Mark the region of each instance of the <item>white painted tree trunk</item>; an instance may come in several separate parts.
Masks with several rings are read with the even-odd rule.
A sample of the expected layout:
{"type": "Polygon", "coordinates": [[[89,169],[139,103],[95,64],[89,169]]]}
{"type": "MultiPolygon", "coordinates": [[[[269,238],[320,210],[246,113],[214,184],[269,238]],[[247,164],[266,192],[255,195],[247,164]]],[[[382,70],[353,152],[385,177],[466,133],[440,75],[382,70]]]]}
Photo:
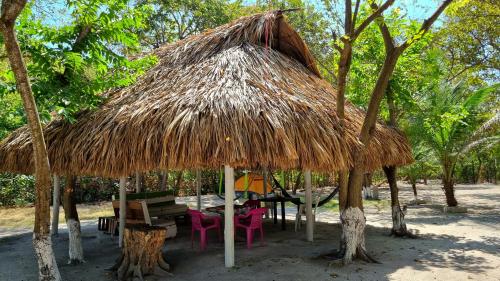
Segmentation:
{"type": "Polygon", "coordinates": [[[53,208],[51,234],[57,236],[58,234],[59,215],[60,203],[60,181],[58,176],[54,175],[53,180],[53,208]]]}
{"type": "Polygon", "coordinates": [[[404,213],[399,206],[393,206],[392,209],[392,217],[393,223],[392,234],[399,236],[405,235],[408,233],[404,217],[404,213]]]}
{"type": "Polygon", "coordinates": [[[69,264],[75,264],[84,262],[84,261],[81,232],[80,222],[74,219],[69,219],[67,222],[68,231],[69,235],[69,264]]]}
{"type": "Polygon", "coordinates": [[[39,281],[58,281],[62,280],[56,263],[55,256],[53,251],[51,239],[50,235],[36,235],[34,232],[33,239],[33,244],[36,256],[37,256],[39,272],[39,281]]]}
{"type": "Polygon", "coordinates": [[[225,226],[224,232],[225,258],[225,266],[229,268],[235,265],[234,237],[234,170],[230,165],[225,165],[224,171],[225,179],[225,212],[224,216],[225,226]]]}
{"type": "Polygon", "coordinates": [[[342,231],[343,240],[345,244],[343,248],[344,248],[345,252],[343,260],[344,264],[350,263],[355,256],[359,253],[365,253],[365,242],[364,231],[366,223],[366,219],[363,212],[360,208],[354,207],[348,207],[342,212],[341,217],[341,221],[343,226],[342,231]]]}

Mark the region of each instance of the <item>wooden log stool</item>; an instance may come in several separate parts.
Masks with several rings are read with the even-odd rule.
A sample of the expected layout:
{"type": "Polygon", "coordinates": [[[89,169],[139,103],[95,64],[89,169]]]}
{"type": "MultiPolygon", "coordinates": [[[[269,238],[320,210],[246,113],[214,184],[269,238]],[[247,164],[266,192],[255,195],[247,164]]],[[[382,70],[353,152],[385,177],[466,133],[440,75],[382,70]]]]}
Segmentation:
{"type": "Polygon", "coordinates": [[[137,278],[142,281],[145,275],[161,275],[159,276],[171,275],[168,271],[171,267],[163,260],[162,248],[167,235],[167,230],[163,227],[144,225],[146,224],[125,225],[122,254],[117,263],[112,269],[116,271],[118,280],[133,280],[137,278]]]}

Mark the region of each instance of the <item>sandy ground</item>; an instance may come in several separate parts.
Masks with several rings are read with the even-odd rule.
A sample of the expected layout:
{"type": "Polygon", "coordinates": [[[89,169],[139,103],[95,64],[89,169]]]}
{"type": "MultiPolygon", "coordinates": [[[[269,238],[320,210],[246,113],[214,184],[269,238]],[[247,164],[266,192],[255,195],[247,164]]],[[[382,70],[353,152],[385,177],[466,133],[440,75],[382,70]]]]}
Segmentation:
{"type": "MultiPolygon", "coordinates": [[[[419,239],[402,239],[389,237],[391,222],[389,208],[366,207],[367,220],[366,243],[368,251],[381,264],[369,264],[359,261],[345,267],[341,267],[322,258],[321,255],[337,248],[340,229],[337,212],[320,207],[315,230],[315,239],[313,243],[305,241],[305,227],[298,233],[293,232],[293,221],[288,222],[286,231],[281,231],[280,226],[267,221],[265,227],[265,244],[261,245],[257,242],[252,250],[246,250],[244,239],[236,239],[236,267],[229,269],[224,268],[223,244],[216,242],[215,236],[210,237],[208,249],[203,252],[191,248],[189,237],[189,225],[180,225],[177,238],[166,241],[164,249],[165,258],[173,267],[173,276],[163,280],[356,280],[500,280],[500,185],[458,185],[456,193],[460,204],[469,208],[468,214],[444,214],[434,206],[444,203],[444,196],[438,185],[419,186],[419,197],[432,199],[429,205],[415,207],[409,206],[406,218],[408,227],[418,233],[419,239]]],[[[83,222],[85,264],[73,266],[66,264],[68,240],[66,230],[61,226],[61,234],[53,240],[58,264],[64,280],[113,280],[113,275],[106,269],[113,265],[120,252],[116,239],[98,232],[95,221],[83,222]]],[[[0,280],[37,280],[37,269],[31,243],[31,234],[24,230],[0,229],[0,280]]],[[[414,198],[408,185],[402,185],[401,198],[404,203],[414,198]]],[[[220,198],[208,196],[204,198],[204,206],[221,204],[220,198]]],[[[288,219],[294,219],[295,208],[290,207],[286,210],[288,219]]],[[[384,187],[379,191],[383,200],[389,198],[388,190],[384,187]]],[[[179,200],[194,204],[195,198],[181,198],[179,200]]],[[[154,276],[145,280],[160,280],[154,276]]]]}

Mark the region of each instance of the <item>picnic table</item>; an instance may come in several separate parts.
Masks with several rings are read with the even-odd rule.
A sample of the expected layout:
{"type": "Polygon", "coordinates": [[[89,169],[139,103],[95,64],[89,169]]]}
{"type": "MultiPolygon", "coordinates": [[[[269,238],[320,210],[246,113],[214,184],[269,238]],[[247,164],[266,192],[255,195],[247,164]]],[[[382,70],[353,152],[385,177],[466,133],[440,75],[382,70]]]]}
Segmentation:
{"type": "MultiPolygon", "coordinates": [[[[209,207],[205,208],[205,211],[208,212],[212,213],[216,213],[222,216],[224,215],[225,209],[225,205],[217,205],[219,206],[209,207]]],[[[245,214],[246,212],[246,210],[244,206],[242,205],[234,205],[234,214],[236,215],[245,214]]]]}
{"type": "Polygon", "coordinates": [[[268,202],[273,203],[274,215],[274,224],[277,224],[277,203],[280,202],[281,204],[281,217],[282,230],[286,230],[285,208],[285,202],[292,202],[298,206],[300,205],[300,198],[286,197],[269,197],[265,198],[257,199],[261,202],[268,202]]]}

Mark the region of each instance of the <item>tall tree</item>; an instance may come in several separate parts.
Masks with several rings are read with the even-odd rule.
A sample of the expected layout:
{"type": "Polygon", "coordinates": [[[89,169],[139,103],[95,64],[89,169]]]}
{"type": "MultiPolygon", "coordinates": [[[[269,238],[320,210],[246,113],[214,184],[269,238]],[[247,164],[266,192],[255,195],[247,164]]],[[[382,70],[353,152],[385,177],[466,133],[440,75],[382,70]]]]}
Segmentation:
{"type": "MultiPolygon", "coordinates": [[[[388,84],[401,54],[410,46],[424,36],[439,16],[453,0],[445,0],[430,17],[423,22],[417,33],[413,35],[398,45],[392,36],[390,31],[381,14],[377,15],[377,22],[384,40],[385,54],[384,62],[381,68],[376,82],[370,96],[370,100],[363,123],[361,131],[358,138],[361,145],[353,153],[354,164],[349,173],[348,186],[347,188],[348,192],[345,207],[341,212],[341,221],[343,225],[342,233],[345,249],[343,259],[343,263],[350,263],[352,259],[357,257],[369,261],[374,261],[366,253],[364,236],[364,232],[366,221],[363,210],[363,204],[361,195],[363,175],[364,175],[363,156],[372,139],[380,107],[380,104],[386,92],[388,84]]],[[[381,8],[372,1],[371,6],[373,10],[377,11],[381,8]]]]}
{"type": "Polygon", "coordinates": [[[16,37],[15,28],[16,20],[26,5],[27,0],[2,0],[1,14],[0,19],[0,27],[9,61],[16,80],[17,89],[22,98],[32,139],[34,155],[36,184],[35,219],[33,243],[38,262],[39,276],[39,280],[61,280],[60,274],[57,265],[52,247],[49,222],[50,218],[49,208],[51,184],[51,179],[49,162],[40,120],[38,114],[37,107],[33,95],[26,66],[16,37]]]}
{"type": "MultiPolygon", "coordinates": [[[[385,119],[388,126],[398,130],[400,121],[412,112],[415,108],[413,93],[421,91],[428,84],[429,80],[433,81],[441,78],[440,73],[432,70],[437,62],[433,57],[434,49],[429,46],[433,35],[429,34],[414,44],[405,52],[401,56],[387,87],[385,98],[386,103],[380,105],[379,114],[385,119]]],[[[385,49],[379,47],[384,44],[377,25],[370,25],[359,37],[353,52],[353,57],[347,92],[350,101],[366,109],[369,101],[369,89],[375,85],[377,78],[372,72],[383,65],[385,49]]],[[[393,220],[392,234],[398,237],[407,236],[414,236],[407,230],[403,212],[398,199],[397,172],[395,166],[383,167],[389,183],[391,195],[392,216],[393,220]]],[[[403,36],[409,33],[417,32],[420,25],[417,21],[401,18],[401,11],[393,8],[388,15],[384,15],[386,21],[391,23],[393,36],[403,36]]]]}
{"type": "MultiPolygon", "coordinates": [[[[362,20],[359,11],[362,0],[356,0],[354,6],[354,12],[352,0],[345,0],[343,21],[337,17],[337,9],[335,1],[325,0],[324,2],[327,11],[337,26],[332,28],[333,42],[334,48],[341,54],[337,64],[337,73],[336,77],[337,93],[337,114],[340,121],[340,131],[342,135],[344,134],[345,120],[345,102],[346,90],[348,83],[348,75],[352,63],[353,45],[363,31],[379,16],[394,3],[394,0],[386,0],[380,7],[376,9],[362,20]],[[362,22],[357,26],[358,20],[362,22]],[[341,37],[337,34],[343,34],[341,37]]],[[[341,213],[347,207],[348,197],[348,171],[339,171],[339,209],[341,213]]],[[[346,236],[347,232],[343,230],[340,241],[340,256],[345,256],[348,242],[352,238],[346,236]]],[[[347,223],[341,215],[341,220],[343,229],[348,227],[347,223]]]]}

